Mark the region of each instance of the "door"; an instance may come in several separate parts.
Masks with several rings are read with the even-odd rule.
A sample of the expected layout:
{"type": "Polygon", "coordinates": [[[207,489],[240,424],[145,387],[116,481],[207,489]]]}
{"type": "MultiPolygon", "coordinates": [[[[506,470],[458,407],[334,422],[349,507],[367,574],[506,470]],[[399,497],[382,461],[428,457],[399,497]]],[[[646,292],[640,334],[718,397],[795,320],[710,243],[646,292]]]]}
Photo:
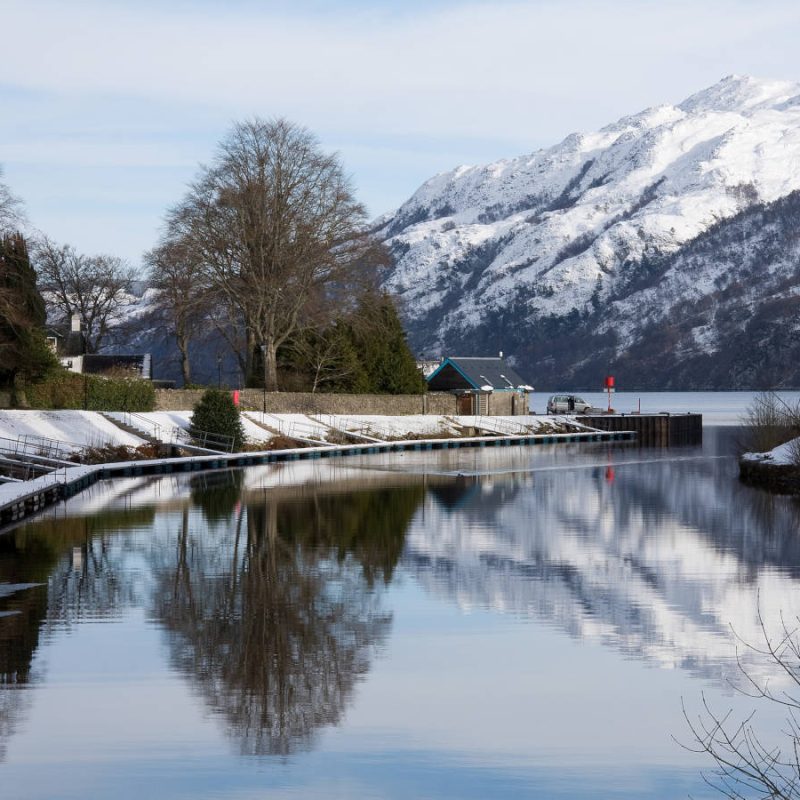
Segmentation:
{"type": "Polygon", "coordinates": [[[458,396],[458,415],[469,416],[473,415],[473,395],[469,393],[466,393],[458,396]]]}

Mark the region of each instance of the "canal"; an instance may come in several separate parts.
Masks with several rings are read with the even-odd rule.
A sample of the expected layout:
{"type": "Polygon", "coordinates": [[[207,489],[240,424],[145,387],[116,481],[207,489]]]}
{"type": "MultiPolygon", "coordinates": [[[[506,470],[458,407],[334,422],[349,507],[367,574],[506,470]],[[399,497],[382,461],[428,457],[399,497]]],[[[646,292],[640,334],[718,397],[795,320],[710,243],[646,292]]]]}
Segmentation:
{"type": "MultiPolygon", "coordinates": [[[[715,797],[700,775],[712,765],[674,741],[692,743],[681,708],[699,712],[703,694],[714,707],[744,716],[755,704],[738,693],[737,640],[759,643],[758,608],[769,621],[800,611],[800,505],[738,484],[735,427],[709,427],[701,447],[659,449],[608,443],[398,454],[103,482],[0,538],[0,795],[16,798],[290,798],[715,797]]],[[[739,644],[739,658],[752,676],[769,677],[772,665],[739,644]]],[[[781,710],[765,707],[757,719],[768,733],[782,728],[781,710]]]]}

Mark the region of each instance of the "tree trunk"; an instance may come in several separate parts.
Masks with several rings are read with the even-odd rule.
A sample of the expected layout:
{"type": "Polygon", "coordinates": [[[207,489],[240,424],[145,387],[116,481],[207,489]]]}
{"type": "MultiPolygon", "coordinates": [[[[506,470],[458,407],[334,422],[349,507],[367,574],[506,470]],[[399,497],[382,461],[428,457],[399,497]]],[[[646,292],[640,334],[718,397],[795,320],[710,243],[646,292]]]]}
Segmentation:
{"type": "Polygon", "coordinates": [[[277,366],[277,349],[272,339],[269,339],[266,343],[265,354],[264,371],[265,391],[278,391],[277,366]]]}
{"type": "Polygon", "coordinates": [[[182,377],[184,386],[191,384],[191,372],[188,349],[189,341],[185,331],[179,325],[176,335],[176,341],[180,354],[180,361],[182,377]]]}
{"type": "Polygon", "coordinates": [[[11,405],[16,408],[25,409],[30,408],[26,393],[26,382],[24,376],[18,372],[14,374],[13,379],[11,405]]]}
{"type": "MultiPolygon", "coordinates": [[[[255,372],[260,360],[254,357],[256,345],[254,336],[251,329],[247,328],[245,336],[244,365],[243,363],[245,386],[257,386],[261,383],[261,379],[255,372]]],[[[240,357],[240,364],[243,362],[240,357]]]]}

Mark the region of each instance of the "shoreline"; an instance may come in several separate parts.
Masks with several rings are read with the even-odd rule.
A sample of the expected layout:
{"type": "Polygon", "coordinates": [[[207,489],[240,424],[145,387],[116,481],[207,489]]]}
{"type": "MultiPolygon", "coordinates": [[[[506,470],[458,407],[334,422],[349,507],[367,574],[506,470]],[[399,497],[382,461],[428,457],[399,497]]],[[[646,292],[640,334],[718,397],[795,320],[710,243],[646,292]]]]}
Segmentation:
{"type": "Polygon", "coordinates": [[[21,484],[10,484],[0,488],[0,535],[10,531],[25,520],[51,505],[73,496],[99,481],[117,478],[219,470],[293,461],[415,451],[432,451],[465,448],[524,446],[586,442],[606,442],[635,441],[635,433],[631,431],[588,431],[520,436],[473,437],[456,439],[428,439],[354,445],[296,448],[292,449],[119,462],[99,465],[67,467],[21,484]]]}
{"type": "Polygon", "coordinates": [[[788,464],[777,464],[754,459],[742,458],[739,461],[739,476],[741,481],[748,485],[774,494],[785,495],[800,495],[800,466],[788,464]]]}

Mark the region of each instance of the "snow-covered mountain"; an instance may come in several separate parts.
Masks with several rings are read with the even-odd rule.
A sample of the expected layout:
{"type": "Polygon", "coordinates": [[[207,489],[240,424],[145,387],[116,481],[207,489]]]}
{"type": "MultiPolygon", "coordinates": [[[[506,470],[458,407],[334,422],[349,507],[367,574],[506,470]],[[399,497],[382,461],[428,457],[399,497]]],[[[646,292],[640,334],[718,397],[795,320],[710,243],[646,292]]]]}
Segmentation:
{"type": "Polygon", "coordinates": [[[651,108],[592,133],[572,134],[553,148],[483,166],[458,168],[431,178],[396,212],[379,219],[374,226],[396,258],[385,287],[400,296],[412,345],[421,353],[489,354],[501,349],[516,356],[517,365],[538,387],[595,386],[606,371],[613,370],[629,388],[742,388],[763,384],[800,385],[800,195],[800,85],[732,76],[676,105],[651,108]]]}

